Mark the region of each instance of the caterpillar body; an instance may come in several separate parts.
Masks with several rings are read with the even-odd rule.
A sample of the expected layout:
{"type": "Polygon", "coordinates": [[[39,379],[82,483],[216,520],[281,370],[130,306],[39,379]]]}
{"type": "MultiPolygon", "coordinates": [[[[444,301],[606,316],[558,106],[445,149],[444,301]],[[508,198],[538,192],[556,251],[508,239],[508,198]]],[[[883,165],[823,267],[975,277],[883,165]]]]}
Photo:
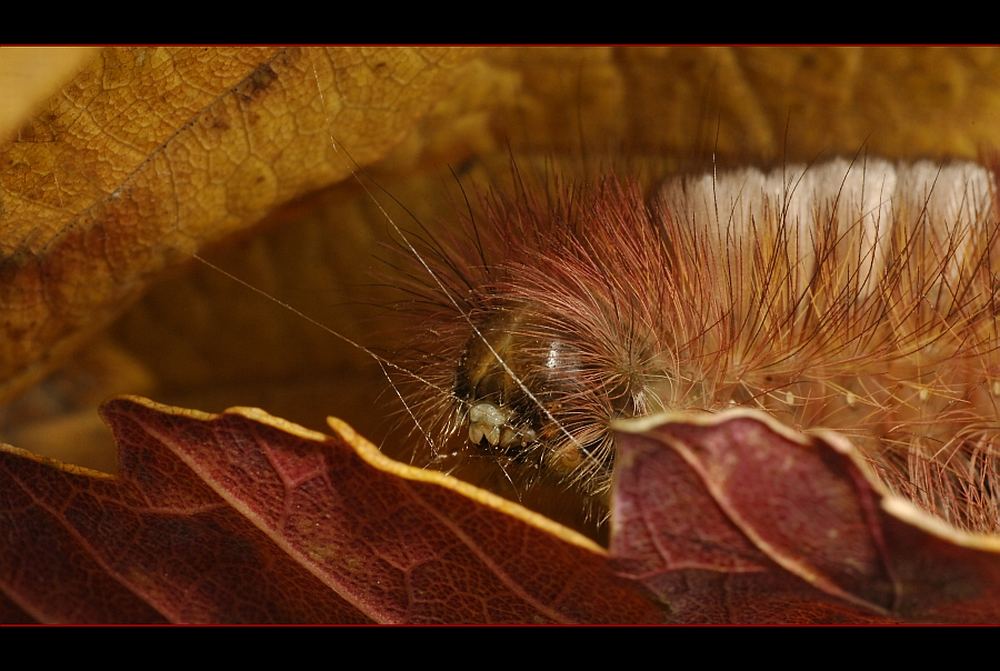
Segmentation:
{"type": "Polygon", "coordinates": [[[759,407],[796,429],[833,428],[854,441],[887,486],[959,527],[991,532],[1000,528],[1000,460],[997,239],[1000,227],[994,171],[969,162],[899,164],[861,157],[766,170],[753,168],[669,178],[648,198],[636,181],[611,175],[578,184],[555,178],[532,181],[515,172],[514,190],[481,194],[479,206],[454,233],[406,237],[398,259],[402,341],[421,344],[394,353],[404,374],[389,373],[407,412],[435,455],[484,456],[498,464],[517,490],[552,481],[580,496],[596,521],[603,520],[615,462],[613,421],[668,409],[714,411],[733,406],[759,407]]]}

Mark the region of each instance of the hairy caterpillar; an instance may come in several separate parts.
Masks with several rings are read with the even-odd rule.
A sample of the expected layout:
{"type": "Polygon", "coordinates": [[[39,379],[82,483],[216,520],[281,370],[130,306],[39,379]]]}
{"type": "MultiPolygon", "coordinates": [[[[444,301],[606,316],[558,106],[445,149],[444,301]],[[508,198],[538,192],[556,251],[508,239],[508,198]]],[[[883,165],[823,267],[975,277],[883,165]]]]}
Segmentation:
{"type": "Polygon", "coordinates": [[[512,187],[480,191],[461,225],[435,231],[400,224],[387,260],[396,297],[387,318],[398,345],[375,353],[394,391],[381,399],[400,399],[399,422],[412,436],[399,442],[424,445],[413,461],[468,474],[516,498],[540,498],[565,521],[592,528],[604,519],[614,460],[613,420],[669,409],[714,410],[739,405],[762,408],[797,429],[833,428],[851,437],[886,485],[961,528],[994,532],[1000,519],[996,400],[1000,391],[994,260],[999,227],[993,171],[970,163],[900,165],[861,156],[811,165],[696,173],[667,179],[646,193],[635,179],[610,175],[577,181],[555,175],[532,177],[514,165],[512,187]]]}
{"type": "Polygon", "coordinates": [[[403,340],[422,343],[405,357],[407,376],[392,375],[409,413],[436,453],[457,442],[491,455],[524,481],[552,476],[584,497],[599,514],[613,475],[613,420],[669,409],[716,410],[736,405],[762,408],[795,428],[831,427],[848,435],[869,459],[886,484],[959,527],[994,532],[1000,522],[1000,500],[993,489],[1000,470],[997,405],[1000,392],[995,261],[999,226],[994,173],[971,163],[905,165],[861,157],[809,166],[790,165],[769,171],[749,169],[668,179],[649,202],[635,182],[609,176],[587,184],[517,182],[514,192],[485,194],[481,215],[458,234],[402,247],[404,310],[413,326],[403,340]]]}
{"type": "Polygon", "coordinates": [[[962,527],[986,530],[995,525],[994,364],[992,259],[996,224],[994,187],[988,171],[965,164],[898,166],[864,158],[807,166],[788,164],[775,171],[718,172],[669,181],[659,192],[644,193],[630,180],[611,177],[580,182],[522,179],[515,168],[514,189],[483,194],[479,210],[457,232],[397,231],[391,281],[402,293],[394,305],[403,315],[392,328],[402,345],[378,355],[403,406],[402,414],[430,450],[425,459],[447,468],[473,457],[496,465],[518,495],[546,480],[580,495],[600,520],[613,466],[612,421],[665,408],[716,409],[740,404],[761,407],[796,427],[828,426],[847,432],[867,453],[888,484],[962,527]]]}

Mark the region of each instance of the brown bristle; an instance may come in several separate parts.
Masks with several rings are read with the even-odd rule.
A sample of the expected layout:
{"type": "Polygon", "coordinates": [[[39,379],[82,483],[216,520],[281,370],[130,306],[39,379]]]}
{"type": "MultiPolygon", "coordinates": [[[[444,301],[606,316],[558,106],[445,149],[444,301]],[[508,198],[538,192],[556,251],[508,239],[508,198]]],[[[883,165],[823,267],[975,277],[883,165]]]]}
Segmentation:
{"type": "Polygon", "coordinates": [[[809,167],[789,166],[767,174],[754,169],[668,180],[650,204],[634,181],[611,176],[580,185],[552,179],[538,185],[518,178],[512,193],[484,193],[477,214],[458,230],[403,249],[404,339],[423,344],[402,356],[402,367],[413,374],[397,381],[407,411],[437,456],[457,450],[495,460],[519,490],[547,478],[579,494],[599,515],[610,486],[614,452],[610,421],[665,409],[718,410],[736,405],[757,406],[797,429],[831,428],[845,433],[870,460],[877,475],[892,489],[960,528],[991,532],[1000,530],[1000,428],[997,411],[1000,383],[996,256],[1000,243],[995,172],[972,164],[896,166],[879,160],[833,161],[809,167]],[[475,405],[491,417],[481,423],[469,419],[475,405]],[[469,426],[479,427],[480,445],[470,445],[469,426]]]}

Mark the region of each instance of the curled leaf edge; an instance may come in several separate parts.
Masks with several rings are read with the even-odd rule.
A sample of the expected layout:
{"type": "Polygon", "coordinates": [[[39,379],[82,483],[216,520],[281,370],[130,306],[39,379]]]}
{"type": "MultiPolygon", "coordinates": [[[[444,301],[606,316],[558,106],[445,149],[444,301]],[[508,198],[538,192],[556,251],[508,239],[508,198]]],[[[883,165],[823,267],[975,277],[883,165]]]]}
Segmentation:
{"type": "MultiPolygon", "coordinates": [[[[261,408],[241,406],[230,407],[219,413],[214,413],[164,404],[139,395],[121,395],[108,400],[100,407],[100,413],[106,424],[110,424],[107,411],[113,404],[128,403],[163,414],[205,422],[217,420],[226,415],[235,415],[307,441],[326,443],[332,438],[342,440],[367,464],[380,472],[406,480],[431,484],[454,492],[481,505],[495,510],[547,533],[565,542],[597,555],[608,556],[608,551],[589,538],[517,503],[458,479],[446,473],[414,466],[391,459],[345,421],[335,417],[328,417],[327,421],[334,436],[310,429],[271,414],[261,408]]],[[[0,445],[0,449],[7,449],[17,455],[26,456],[69,473],[114,480],[118,476],[35,455],[22,449],[0,445]]]]}
{"type": "Polygon", "coordinates": [[[613,421],[611,427],[615,432],[642,435],[668,423],[712,428],[737,419],[749,419],[764,425],[769,430],[795,444],[807,449],[819,449],[823,443],[846,457],[862,474],[866,482],[878,496],[881,509],[889,516],[934,537],[964,548],[1000,554],[1000,534],[982,534],[962,530],[920,508],[905,498],[890,492],[875,475],[857,448],[847,437],[833,430],[820,428],[798,431],[763,411],[753,408],[736,407],[713,413],[701,411],[668,411],[647,416],[613,421]]]}

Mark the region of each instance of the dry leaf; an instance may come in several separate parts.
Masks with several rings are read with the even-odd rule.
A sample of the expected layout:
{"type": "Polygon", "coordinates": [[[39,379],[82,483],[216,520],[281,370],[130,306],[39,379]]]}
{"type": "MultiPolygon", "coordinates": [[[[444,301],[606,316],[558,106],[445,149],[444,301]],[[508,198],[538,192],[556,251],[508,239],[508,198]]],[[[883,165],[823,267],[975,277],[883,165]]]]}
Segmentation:
{"type": "Polygon", "coordinates": [[[1000,619],[1000,538],[964,534],[934,519],[903,500],[885,495],[847,440],[833,434],[806,438],[757,411],[736,410],[720,414],[635,420],[632,433],[620,434],[611,552],[620,562],[621,569],[655,592],[677,621],[752,622],[994,622],[1000,619]]]}
{"type": "Polygon", "coordinates": [[[99,49],[92,47],[63,47],[43,48],[21,47],[1,47],[0,52],[0,88],[5,94],[0,103],[0,141],[8,140],[37,107],[51,96],[53,91],[62,86],[90,60],[97,56],[99,49]]]}
{"type": "Polygon", "coordinates": [[[879,492],[850,446],[836,436],[804,438],[759,412],[745,411],[632,422],[635,433],[621,434],[610,554],[579,535],[527,510],[445,475],[392,462],[340,421],[331,420],[338,437],[323,436],[251,409],[215,416],[161,406],[139,399],[111,401],[103,411],[122,449],[119,479],[52,464],[8,448],[0,455],[0,531],[8,541],[0,550],[0,615],[8,621],[111,622],[672,622],[750,623],[857,622],[988,622],[1000,618],[1000,539],[962,534],[879,492]]]}
{"type": "Polygon", "coordinates": [[[250,409],[215,417],[134,400],[117,400],[103,410],[121,446],[121,475],[117,479],[42,462],[11,449],[0,453],[0,535],[8,541],[0,547],[0,594],[17,609],[5,617],[51,622],[657,622],[664,618],[639,587],[615,576],[604,552],[590,541],[539,516],[444,475],[393,463],[344,425],[335,425],[341,437],[326,437],[250,409]]]}
{"type": "Polygon", "coordinates": [[[467,50],[136,48],[106,50],[84,69],[0,152],[0,303],[5,307],[0,323],[0,398],[8,398],[44,374],[100,329],[143,289],[147,280],[166,266],[188,259],[196,249],[255,223],[281,204],[350,175],[355,166],[331,142],[332,132],[362,167],[384,154],[449,86],[454,64],[466,58],[467,50]]]}

